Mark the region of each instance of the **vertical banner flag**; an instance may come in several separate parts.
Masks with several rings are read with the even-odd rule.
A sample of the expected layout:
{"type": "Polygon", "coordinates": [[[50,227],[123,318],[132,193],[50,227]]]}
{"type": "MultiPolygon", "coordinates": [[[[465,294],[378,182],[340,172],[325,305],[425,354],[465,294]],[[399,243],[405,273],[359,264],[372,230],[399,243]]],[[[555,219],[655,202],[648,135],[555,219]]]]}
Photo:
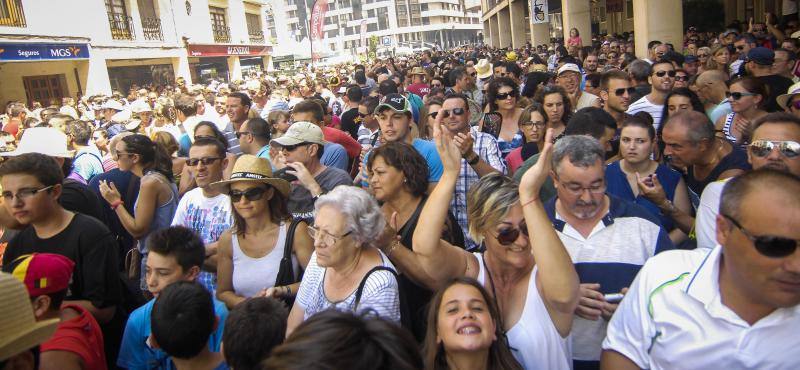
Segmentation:
{"type": "MultiPolygon", "coordinates": [[[[325,20],[325,16],[328,9],[327,0],[316,0],[313,5],[311,17],[311,37],[310,41],[312,44],[323,39],[324,32],[323,28],[325,20]]],[[[317,52],[312,54],[312,59],[316,60],[320,58],[317,52]]]]}
{"type": "Polygon", "coordinates": [[[530,12],[533,24],[549,23],[548,0],[531,0],[531,10],[530,12]]]}
{"type": "Polygon", "coordinates": [[[367,24],[365,19],[362,19],[360,25],[360,35],[361,45],[364,49],[366,51],[367,46],[366,42],[367,24]]]}

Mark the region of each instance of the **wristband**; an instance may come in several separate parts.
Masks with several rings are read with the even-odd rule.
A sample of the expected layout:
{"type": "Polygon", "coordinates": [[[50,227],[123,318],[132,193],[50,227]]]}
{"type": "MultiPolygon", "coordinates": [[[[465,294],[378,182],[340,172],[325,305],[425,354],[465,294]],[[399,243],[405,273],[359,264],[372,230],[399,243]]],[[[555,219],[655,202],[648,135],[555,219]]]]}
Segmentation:
{"type": "Polygon", "coordinates": [[[121,200],[118,200],[113,202],[110,204],[110,208],[113,210],[115,210],[121,205],[125,203],[121,200]]]}
{"type": "Polygon", "coordinates": [[[480,158],[478,154],[473,152],[474,153],[474,157],[471,159],[467,160],[467,163],[471,166],[473,166],[477,164],[480,160],[480,158]]]}

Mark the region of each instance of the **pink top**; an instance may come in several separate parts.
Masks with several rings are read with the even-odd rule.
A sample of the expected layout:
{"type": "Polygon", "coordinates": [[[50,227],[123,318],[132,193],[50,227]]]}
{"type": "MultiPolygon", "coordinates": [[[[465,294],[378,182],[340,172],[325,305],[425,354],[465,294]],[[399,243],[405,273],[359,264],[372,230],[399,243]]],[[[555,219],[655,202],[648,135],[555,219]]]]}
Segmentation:
{"type": "Polygon", "coordinates": [[[505,159],[509,168],[509,172],[512,176],[517,170],[524,162],[521,153],[522,147],[517,147],[509,152],[505,159]]]}
{"type": "Polygon", "coordinates": [[[568,40],[567,45],[570,46],[582,46],[582,40],[580,36],[575,36],[577,37],[570,37],[568,40]]]}

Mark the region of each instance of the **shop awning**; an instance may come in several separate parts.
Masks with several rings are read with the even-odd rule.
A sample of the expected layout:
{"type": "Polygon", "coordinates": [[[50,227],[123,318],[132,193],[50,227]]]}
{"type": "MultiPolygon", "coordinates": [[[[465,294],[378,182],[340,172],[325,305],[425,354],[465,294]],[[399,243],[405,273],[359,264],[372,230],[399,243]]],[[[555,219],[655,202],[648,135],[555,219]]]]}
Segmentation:
{"type": "Polygon", "coordinates": [[[231,56],[267,56],[271,54],[272,46],[258,45],[208,45],[190,44],[188,47],[188,55],[191,57],[208,57],[231,56]]]}
{"type": "Polygon", "coordinates": [[[89,49],[88,44],[71,44],[49,43],[0,43],[0,61],[30,61],[53,60],[64,60],[89,59],[89,49]]]}

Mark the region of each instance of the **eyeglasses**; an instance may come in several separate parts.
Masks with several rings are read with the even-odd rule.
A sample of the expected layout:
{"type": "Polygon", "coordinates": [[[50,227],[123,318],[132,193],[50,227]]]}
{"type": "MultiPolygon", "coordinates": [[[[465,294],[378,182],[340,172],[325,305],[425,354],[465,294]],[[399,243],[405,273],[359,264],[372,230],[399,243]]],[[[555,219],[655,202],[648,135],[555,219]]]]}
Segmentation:
{"type": "Polygon", "coordinates": [[[524,235],[527,239],[529,236],[526,223],[524,220],[516,227],[507,228],[499,231],[496,237],[498,243],[505,246],[513,244],[519,237],[520,233],[524,235]]]}
{"type": "Polygon", "coordinates": [[[263,196],[267,189],[262,187],[256,187],[243,191],[233,190],[229,191],[229,196],[232,202],[236,203],[240,201],[243,197],[250,201],[256,201],[261,200],[263,196]]]}
{"type": "Polygon", "coordinates": [[[337,243],[352,233],[352,230],[340,236],[335,236],[327,232],[312,226],[308,226],[307,228],[309,236],[316,241],[319,241],[323,244],[328,246],[333,245],[337,243]]]}
{"type": "Polygon", "coordinates": [[[614,90],[614,94],[617,96],[623,96],[627,91],[628,95],[632,95],[635,94],[636,90],[634,87],[631,87],[627,88],[619,88],[614,90]]]}
{"type": "Polygon", "coordinates": [[[670,77],[675,77],[676,75],[676,71],[672,70],[670,71],[659,71],[655,73],[656,76],[660,78],[662,78],[666,75],[668,75],[670,77]]]}
{"type": "Polygon", "coordinates": [[[19,190],[15,195],[9,191],[4,191],[2,194],[3,199],[7,202],[11,202],[15,198],[21,201],[24,201],[41,192],[47,191],[56,185],[52,185],[37,189],[23,189],[19,190]]]}
{"type": "Polygon", "coordinates": [[[752,242],[758,252],[767,257],[774,258],[780,258],[789,256],[793,254],[797,248],[798,241],[784,237],[764,235],[758,236],[753,235],[740,225],[740,223],[730,216],[724,214],[720,214],[727,219],[742,232],[742,234],[752,242]]]}
{"type": "Polygon", "coordinates": [[[675,81],[684,81],[684,82],[689,80],[689,77],[685,75],[680,75],[682,76],[677,76],[675,77],[675,81]]]}
{"type": "Polygon", "coordinates": [[[138,154],[136,153],[129,153],[117,151],[117,157],[128,156],[132,156],[138,154]]]}
{"type": "Polygon", "coordinates": [[[367,117],[369,115],[364,113],[359,112],[357,113],[358,117],[363,118],[367,117]]]}
{"type": "Polygon", "coordinates": [[[431,84],[431,88],[438,88],[442,87],[442,84],[431,84]]]}
{"type": "Polygon", "coordinates": [[[281,147],[280,150],[283,151],[288,152],[292,152],[298,148],[304,146],[309,145],[309,143],[298,143],[300,144],[290,145],[286,145],[281,147]]]}
{"type": "Polygon", "coordinates": [[[585,191],[589,191],[590,194],[604,194],[606,190],[606,184],[604,183],[597,185],[593,185],[589,187],[583,187],[578,184],[573,183],[571,184],[565,184],[564,189],[576,196],[581,196],[585,191]]]}
{"type": "Polygon", "coordinates": [[[750,151],[754,156],[763,158],[768,156],[776,148],[781,154],[787,158],[794,158],[800,155],[800,143],[793,141],[779,141],[757,140],[749,144],[750,151]]]}
{"type": "Polygon", "coordinates": [[[93,136],[93,140],[98,141],[96,140],[100,140],[104,137],[101,135],[95,135],[97,136],[93,136]]]}
{"type": "Polygon", "coordinates": [[[546,127],[546,122],[540,122],[526,121],[528,122],[523,122],[519,123],[519,126],[531,126],[536,129],[540,130],[546,127]]]}
{"type": "Polygon", "coordinates": [[[700,58],[707,58],[710,56],[707,54],[697,54],[697,57],[700,58]]]}
{"type": "Polygon", "coordinates": [[[798,109],[800,109],[800,100],[797,100],[791,103],[787,104],[787,108],[795,107],[793,108],[798,109]]]}
{"type": "Polygon", "coordinates": [[[249,132],[241,131],[239,132],[235,132],[235,137],[236,135],[237,140],[241,138],[241,136],[246,135],[244,134],[252,135],[252,132],[249,132]]]}
{"type": "MultiPolygon", "coordinates": [[[[443,109],[439,111],[443,114],[443,119],[447,118],[451,115],[456,116],[460,116],[466,113],[464,108],[454,108],[451,110],[445,110],[443,109]]],[[[435,115],[434,118],[436,117],[435,115]]]]}
{"type": "Polygon", "coordinates": [[[216,160],[220,160],[223,158],[217,157],[206,157],[202,158],[190,158],[186,159],[186,165],[191,166],[189,167],[194,167],[201,163],[206,166],[213,164],[216,160]]]}
{"type": "Polygon", "coordinates": [[[516,94],[512,91],[504,93],[497,93],[495,97],[496,97],[496,100],[504,100],[510,98],[516,98],[516,94]]]}
{"type": "Polygon", "coordinates": [[[732,92],[726,92],[726,98],[732,98],[732,99],[737,101],[746,96],[755,96],[759,94],[752,93],[732,92]]]}

